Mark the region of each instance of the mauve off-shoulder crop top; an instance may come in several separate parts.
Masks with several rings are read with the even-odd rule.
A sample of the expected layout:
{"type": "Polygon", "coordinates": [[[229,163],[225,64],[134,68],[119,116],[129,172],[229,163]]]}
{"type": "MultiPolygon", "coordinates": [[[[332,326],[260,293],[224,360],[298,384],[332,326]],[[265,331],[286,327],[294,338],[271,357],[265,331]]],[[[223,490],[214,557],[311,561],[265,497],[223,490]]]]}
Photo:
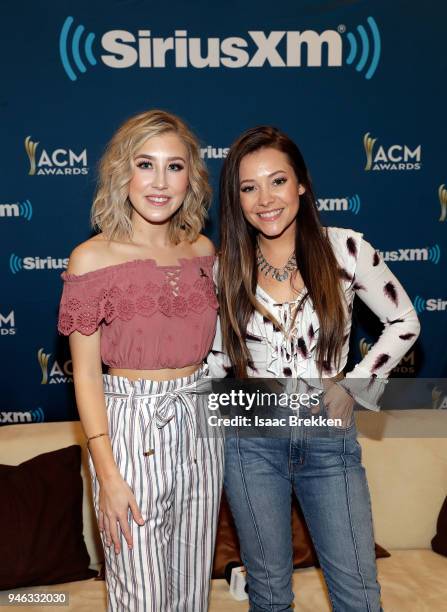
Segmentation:
{"type": "Polygon", "coordinates": [[[137,260],[110,266],[80,275],[61,273],[64,284],[59,312],[58,329],[61,334],[69,335],[74,331],[91,336],[99,327],[102,362],[110,367],[143,370],[178,368],[202,362],[209,352],[215,333],[218,304],[215,292],[212,273],[214,255],[179,260],[178,265],[160,266],[152,259],[137,260]]]}

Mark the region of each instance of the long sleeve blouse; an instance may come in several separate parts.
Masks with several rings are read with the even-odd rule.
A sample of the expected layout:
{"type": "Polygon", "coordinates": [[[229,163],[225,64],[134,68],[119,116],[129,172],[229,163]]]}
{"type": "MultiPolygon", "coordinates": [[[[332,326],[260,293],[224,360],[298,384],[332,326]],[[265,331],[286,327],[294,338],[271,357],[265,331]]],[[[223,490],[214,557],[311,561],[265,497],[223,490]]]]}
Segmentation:
{"type": "MultiPolygon", "coordinates": [[[[328,364],[323,372],[319,371],[315,358],[315,351],[318,340],[319,320],[305,287],[292,302],[278,303],[258,285],[255,296],[281,325],[281,329],[260,313],[255,311],[247,327],[246,343],[251,355],[252,367],[248,368],[248,376],[260,378],[300,378],[311,382],[312,386],[319,386],[314,381],[321,381],[321,377],[334,377],[346,367],[352,319],[353,300],[356,295],[378,316],[384,327],[380,336],[352,371],[345,373],[345,379],[339,383],[364,407],[376,411],[387,377],[419,336],[420,326],[417,315],[410,299],[402,286],[375,249],[363,237],[361,233],[349,229],[330,227],[326,230],[340,269],[340,279],[345,299],[345,327],[340,361],[338,365],[328,364]]],[[[220,323],[218,322],[213,348],[208,360],[210,375],[215,378],[226,376],[231,365],[223,347],[220,323]]]]}

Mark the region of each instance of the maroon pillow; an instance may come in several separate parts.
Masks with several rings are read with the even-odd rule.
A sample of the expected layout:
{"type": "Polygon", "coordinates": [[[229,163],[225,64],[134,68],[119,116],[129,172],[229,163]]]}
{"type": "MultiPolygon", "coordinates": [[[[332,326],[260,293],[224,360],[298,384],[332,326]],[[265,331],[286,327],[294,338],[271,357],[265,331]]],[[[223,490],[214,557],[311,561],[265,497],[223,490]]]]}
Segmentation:
{"type": "Polygon", "coordinates": [[[83,487],[80,471],[81,461],[81,449],[78,444],[69,447],[42,454],[24,462],[18,466],[0,465],[0,523],[2,527],[2,536],[0,540],[0,590],[26,586],[47,585],[86,579],[96,576],[97,572],[88,568],[90,560],[83,537],[82,503],[83,487]]]}
{"type": "MultiPolygon", "coordinates": [[[[242,565],[239,550],[239,544],[233,518],[224,492],[223,491],[219,518],[213,569],[213,578],[222,578],[226,576],[226,567],[234,567],[242,565]]],[[[293,564],[295,569],[313,566],[319,567],[319,562],[300,507],[295,497],[292,504],[292,528],[293,564]]],[[[376,544],[375,548],[376,558],[389,557],[390,553],[376,544]]]]}
{"type": "Polygon", "coordinates": [[[432,547],[433,551],[445,556],[447,556],[447,497],[446,497],[441,508],[439,516],[437,522],[437,532],[431,542],[432,547]]]}

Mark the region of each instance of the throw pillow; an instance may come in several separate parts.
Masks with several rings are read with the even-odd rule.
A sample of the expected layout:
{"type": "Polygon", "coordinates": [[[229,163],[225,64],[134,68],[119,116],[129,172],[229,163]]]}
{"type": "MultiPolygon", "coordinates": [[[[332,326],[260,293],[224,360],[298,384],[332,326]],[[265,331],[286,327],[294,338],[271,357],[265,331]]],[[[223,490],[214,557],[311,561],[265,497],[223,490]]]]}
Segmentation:
{"type": "Polygon", "coordinates": [[[80,471],[81,461],[81,448],[77,444],[69,447],[42,454],[26,461],[17,466],[0,465],[0,523],[3,527],[0,543],[0,590],[26,586],[47,585],[87,579],[96,576],[97,572],[88,568],[90,560],[83,537],[82,501],[83,487],[80,471]]]}

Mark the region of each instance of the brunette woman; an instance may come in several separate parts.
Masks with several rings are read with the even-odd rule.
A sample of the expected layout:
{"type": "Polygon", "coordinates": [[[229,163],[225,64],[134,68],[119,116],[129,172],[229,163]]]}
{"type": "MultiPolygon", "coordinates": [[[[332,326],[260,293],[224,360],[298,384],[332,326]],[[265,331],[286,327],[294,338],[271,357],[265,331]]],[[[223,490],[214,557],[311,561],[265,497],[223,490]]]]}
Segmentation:
{"type": "MultiPolygon", "coordinates": [[[[286,436],[244,436],[240,429],[226,441],[225,488],[239,534],[242,557],[248,573],[250,611],[292,611],[291,492],[299,499],[323,571],[334,610],[341,612],[378,612],[381,608],[375,558],[370,501],[353,414],[354,399],[374,411],[384,380],[416,340],[420,325],[410,300],[401,285],[371,245],[355,230],[321,226],[307,168],[300,151],[287,135],[269,126],[247,130],[231,147],[221,173],[221,253],[217,272],[221,324],[209,362],[212,376],[224,376],[230,367],[237,378],[253,377],[302,380],[311,389],[320,389],[319,414],[326,417],[325,425],[289,427],[286,436]],[[385,330],[360,363],[341,381],[347,360],[353,300],[356,294],[383,322],[385,330]],[[327,419],[339,420],[336,428],[327,419]]],[[[302,418],[316,411],[302,406],[302,418]]],[[[274,408],[269,416],[280,416],[280,408],[274,408]]]]}

